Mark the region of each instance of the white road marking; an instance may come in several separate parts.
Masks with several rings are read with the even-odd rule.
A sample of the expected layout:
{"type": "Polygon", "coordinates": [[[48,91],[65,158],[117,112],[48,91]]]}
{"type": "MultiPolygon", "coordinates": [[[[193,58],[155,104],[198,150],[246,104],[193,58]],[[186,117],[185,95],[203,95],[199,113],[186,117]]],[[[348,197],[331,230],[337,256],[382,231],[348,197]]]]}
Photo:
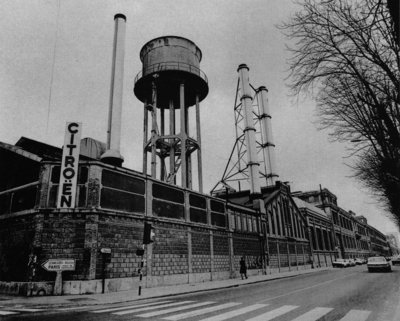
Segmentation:
{"type": "Polygon", "coordinates": [[[1,310],[0,311],[0,315],[5,315],[18,314],[18,312],[7,311],[1,310]]]}
{"type": "MultiPolygon", "coordinates": [[[[127,309],[138,308],[142,307],[155,305],[164,303],[171,302],[171,300],[167,300],[169,301],[162,301],[150,303],[143,304],[137,305],[125,306],[121,307],[113,308],[98,310],[90,311],[93,313],[101,313],[117,311],[127,309]]],[[[68,309],[74,309],[72,308],[65,308],[68,309]]]]}
{"type": "MultiPolygon", "coordinates": [[[[58,311],[66,311],[73,310],[84,309],[88,309],[88,306],[73,306],[75,307],[61,308],[55,309],[58,311]]],[[[92,308],[93,308],[93,306],[89,306],[92,308]]],[[[92,312],[94,311],[89,311],[92,312]]]]}
{"type": "Polygon", "coordinates": [[[261,308],[267,306],[264,304],[255,304],[240,309],[232,310],[228,312],[214,316],[204,319],[200,320],[203,321],[220,321],[235,317],[239,315],[247,313],[261,308]]]}
{"type": "Polygon", "coordinates": [[[291,311],[299,307],[298,306],[286,305],[285,305],[281,307],[270,311],[250,319],[246,320],[247,321],[267,321],[271,320],[275,318],[291,311]]]}
{"type": "Polygon", "coordinates": [[[350,310],[343,318],[338,321],[363,321],[367,320],[367,319],[371,313],[371,311],[363,310],[350,310]]]}
{"type": "Polygon", "coordinates": [[[153,312],[146,313],[141,315],[137,315],[138,317],[142,317],[146,318],[147,317],[151,317],[169,313],[175,312],[187,309],[198,307],[215,303],[210,301],[208,302],[202,302],[188,305],[171,308],[157,311],[153,312]]]}
{"type": "Polygon", "coordinates": [[[142,311],[146,311],[148,310],[161,308],[179,305],[183,305],[184,304],[194,302],[192,301],[180,301],[182,302],[177,302],[159,305],[148,307],[141,308],[137,309],[131,309],[129,310],[112,313],[113,314],[118,315],[122,315],[129,314],[142,311]]]}
{"type": "Polygon", "coordinates": [[[44,309],[30,308],[13,308],[10,310],[21,312],[35,312],[44,311],[44,309]]]}
{"type": "Polygon", "coordinates": [[[337,281],[337,280],[346,278],[355,274],[358,274],[356,273],[357,272],[346,275],[347,276],[337,278],[319,283],[311,286],[302,288],[289,292],[287,292],[281,295],[270,298],[264,300],[258,301],[258,303],[262,303],[265,302],[279,298],[283,297],[288,296],[295,293],[310,289],[333,282],[337,281]]]}
{"type": "Polygon", "coordinates": [[[313,321],[317,320],[326,314],[333,310],[333,308],[331,308],[317,307],[302,315],[292,320],[293,321],[313,321]]]}
{"type": "Polygon", "coordinates": [[[163,319],[171,321],[175,321],[187,318],[216,311],[224,309],[238,305],[242,304],[240,303],[231,302],[224,304],[210,307],[201,309],[179,314],[164,318],[163,319]]]}

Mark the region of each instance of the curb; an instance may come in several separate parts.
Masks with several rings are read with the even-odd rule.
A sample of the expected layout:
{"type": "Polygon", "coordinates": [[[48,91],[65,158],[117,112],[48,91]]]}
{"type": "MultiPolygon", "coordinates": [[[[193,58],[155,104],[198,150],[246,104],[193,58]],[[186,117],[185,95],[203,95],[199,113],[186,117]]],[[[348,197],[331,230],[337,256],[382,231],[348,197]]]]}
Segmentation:
{"type": "MultiPolygon", "coordinates": [[[[248,285],[267,282],[280,279],[284,279],[296,277],[307,274],[318,273],[331,270],[333,269],[329,267],[327,268],[304,270],[306,272],[290,275],[279,275],[279,272],[272,278],[249,281],[245,283],[237,284],[222,285],[217,287],[213,287],[201,289],[192,289],[184,290],[181,292],[163,294],[157,295],[157,294],[145,297],[138,297],[131,299],[121,301],[99,302],[90,302],[92,300],[97,300],[90,298],[82,298],[82,301],[86,301],[85,299],[89,302],[66,302],[60,303],[49,304],[45,305],[41,303],[35,304],[29,304],[29,302],[22,302],[14,304],[16,305],[21,305],[33,307],[38,308],[46,308],[51,309],[75,307],[77,308],[85,306],[95,306],[107,304],[127,303],[165,297],[170,297],[188,294],[191,293],[196,293],[226,289],[238,287],[248,285]]],[[[3,308],[7,308],[7,302],[4,302],[3,308]]],[[[45,300],[46,296],[42,298],[45,300]]],[[[64,299],[68,301],[68,298],[64,299]]]]}

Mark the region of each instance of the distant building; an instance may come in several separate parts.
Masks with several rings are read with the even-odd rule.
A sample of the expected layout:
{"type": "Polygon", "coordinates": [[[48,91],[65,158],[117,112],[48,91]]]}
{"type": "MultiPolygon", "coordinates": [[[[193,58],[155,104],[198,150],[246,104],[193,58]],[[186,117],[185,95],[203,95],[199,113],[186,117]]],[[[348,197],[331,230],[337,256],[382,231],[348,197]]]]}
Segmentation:
{"type": "Polygon", "coordinates": [[[295,203],[307,220],[308,232],[310,236],[310,242],[314,268],[315,267],[319,267],[332,266],[332,262],[336,259],[337,255],[335,240],[334,238],[331,219],[324,211],[310,203],[304,201],[298,198],[294,197],[295,203]]]}
{"type": "MultiPolygon", "coordinates": [[[[291,195],[289,186],[278,181],[275,185],[261,188],[262,198],[264,202],[266,211],[266,218],[261,220],[263,226],[262,231],[266,251],[268,267],[270,272],[279,271],[279,272],[293,269],[306,268],[311,267],[312,261],[310,244],[306,218],[300,211],[291,195]]],[[[232,203],[250,207],[252,203],[249,190],[236,192],[222,193],[218,196],[232,203]]]]}
{"type": "Polygon", "coordinates": [[[398,237],[398,234],[392,233],[388,233],[387,235],[386,233],[386,238],[389,244],[392,254],[392,255],[396,255],[400,254],[400,249],[398,237]]]}
{"type": "Polygon", "coordinates": [[[368,224],[365,216],[357,216],[354,212],[345,210],[337,205],[337,196],[325,188],[318,190],[303,192],[293,192],[291,195],[311,204],[324,211],[331,221],[335,238],[335,243],[338,256],[342,258],[346,258],[367,257],[373,255],[382,255],[386,256],[390,255],[390,250],[384,234],[368,224]]]}

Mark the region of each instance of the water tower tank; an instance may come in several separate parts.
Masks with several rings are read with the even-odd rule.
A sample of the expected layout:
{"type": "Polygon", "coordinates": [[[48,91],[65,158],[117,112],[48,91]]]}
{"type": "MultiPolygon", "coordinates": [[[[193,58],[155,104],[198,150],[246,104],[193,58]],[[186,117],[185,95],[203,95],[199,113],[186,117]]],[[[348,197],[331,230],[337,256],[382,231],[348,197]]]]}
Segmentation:
{"type": "Polygon", "coordinates": [[[187,188],[192,188],[192,161],[191,154],[197,151],[198,173],[198,182],[199,190],[202,191],[201,147],[199,102],[203,100],[208,94],[208,83],[206,75],[200,69],[200,62],[202,58],[201,50],[190,40],[175,36],[165,36],[151,40],[144,45],[140,52],[140,58],[142,62],[142,70],[135,78],[134,92],[137,98],[144,103],[144,139],[143,172],[147,175],[147,153],[151,153],[151,176],[156,179],[157,173],[157,156],[159,160],[159,178],[167,183],[176,184],[177,175],[181,177],[181,186],[187,188]],[[191,123],[196,123],[196,133],[195,138],[189,136],[189,127],[191,123]],[[189,106],[195,106],[195,121],[190,121],[189,106]],[[180,131],[176,130],[178,117],[180,125],[180,131]],[[179,108],[179,117],[175,114],[179,108]]]}
{"type": "MultiPolygon", "coordinates": [[[[200,69],[200,62],[202,58],[201,50],[191,41],[182,37],[172,36],[165,36],[151,40],[144,45],[140,52],[140,58],[143,65],[142,72],[138,74],[135,80],[134,92],[138,99],[144,102],[151,97],[152,89],[152,82],[156,76],[158,84],[158,108],[168,108],[170,99],[179,100],[179,93],[177,89],[183,80],[185,84],[185,107],[194,105],[196,101],[196,95],[200,96],[198,101],[202,101],[208,93],[208,88],[207,77],[200,69]]],[[[179,106],[174,107],[179,109],[179,106]]]]}

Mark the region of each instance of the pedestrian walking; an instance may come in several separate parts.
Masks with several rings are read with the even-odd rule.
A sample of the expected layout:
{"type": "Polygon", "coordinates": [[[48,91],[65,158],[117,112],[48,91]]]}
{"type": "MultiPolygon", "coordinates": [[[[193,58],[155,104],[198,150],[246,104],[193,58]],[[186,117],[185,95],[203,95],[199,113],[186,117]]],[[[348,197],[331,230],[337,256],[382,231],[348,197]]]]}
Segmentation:
{"type": "Polygon", "coordinates": [[[239,263],[240,263],[240,274],[243,281],[244,277],[247,279],[248,278],[247,275],[247,269],[246,265],[245,258],[246,257],[242,256],[239,263]]]}

